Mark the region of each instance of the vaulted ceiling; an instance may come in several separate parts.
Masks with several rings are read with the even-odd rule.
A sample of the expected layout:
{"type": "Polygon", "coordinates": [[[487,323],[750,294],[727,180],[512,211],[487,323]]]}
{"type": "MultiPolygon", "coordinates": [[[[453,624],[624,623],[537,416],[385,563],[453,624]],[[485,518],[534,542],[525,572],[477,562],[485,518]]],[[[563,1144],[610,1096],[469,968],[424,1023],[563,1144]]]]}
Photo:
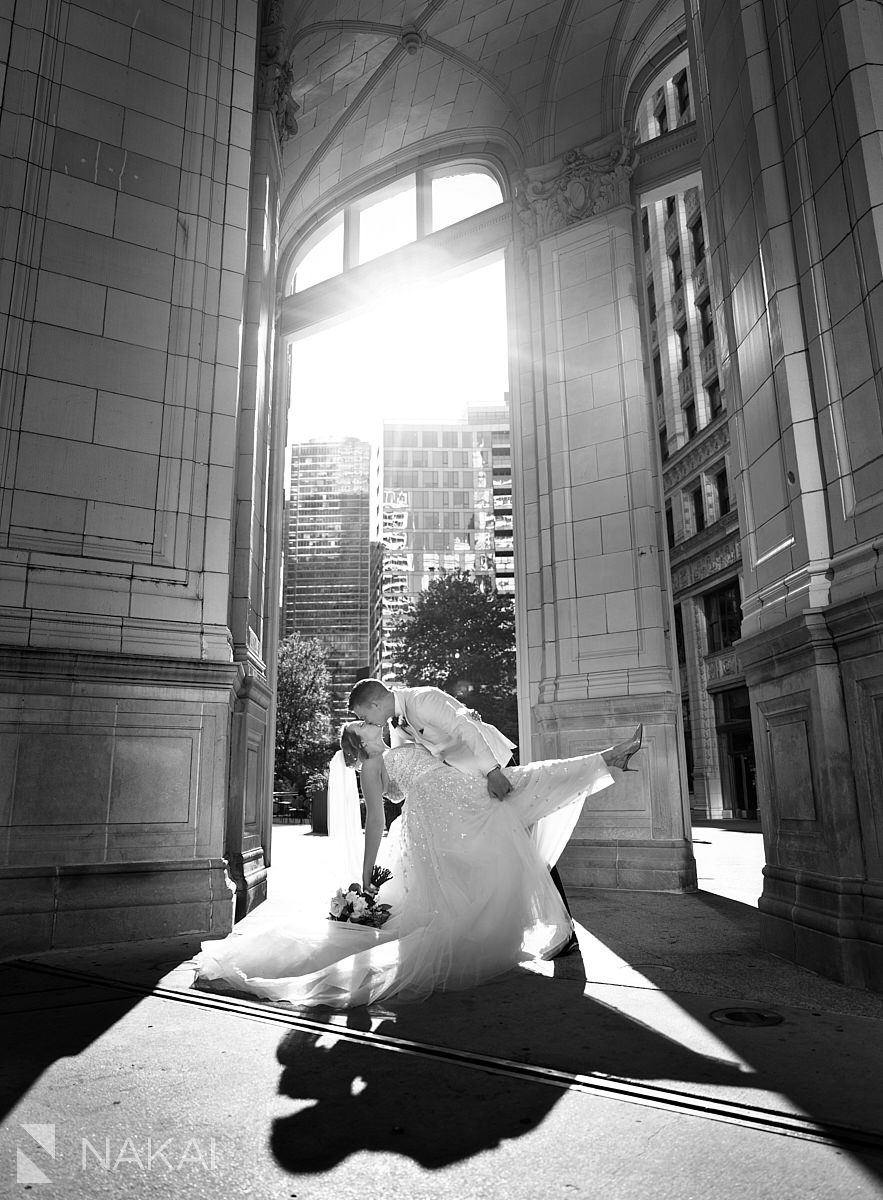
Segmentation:
{"type": "Polygon", "coordinates": [[[463,155],[484,155],[497,161],[506,176],[551,160],[569,149],[615,134],[633,115],[627,110],[636,80],[658,69],[683,43],[683,0],[282,0],[273,5],[275,19],[285,27],[284,51],[292,66],[297,130],[284,146],[283,242],[352,195],[417,164],[463,155]]]}

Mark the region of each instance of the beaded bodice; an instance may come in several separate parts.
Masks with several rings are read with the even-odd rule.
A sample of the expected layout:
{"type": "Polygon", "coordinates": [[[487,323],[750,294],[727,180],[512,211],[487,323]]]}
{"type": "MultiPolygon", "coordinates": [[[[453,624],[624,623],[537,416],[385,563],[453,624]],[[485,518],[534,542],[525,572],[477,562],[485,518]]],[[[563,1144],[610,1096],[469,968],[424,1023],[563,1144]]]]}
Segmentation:
{"type": "Polygon", "coordinates": [[[422,780],[431,775],[450,771],[441,760],[434,757],[421,746],[413,743],[388,749],[384,756],[384,764],[390,784],[390,791],[395,793],[395,798],[402,798],[412,791],[418,780],[422,780]]]}

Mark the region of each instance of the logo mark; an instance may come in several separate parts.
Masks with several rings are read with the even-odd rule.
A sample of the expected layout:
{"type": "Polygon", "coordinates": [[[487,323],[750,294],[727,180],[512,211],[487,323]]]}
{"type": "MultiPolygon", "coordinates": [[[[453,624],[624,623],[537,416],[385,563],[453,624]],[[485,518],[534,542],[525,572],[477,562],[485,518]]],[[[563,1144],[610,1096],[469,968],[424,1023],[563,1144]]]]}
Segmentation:
{"type": "MultiPolygon", "coordinates": [[[[50,1179],[31,1158],[20,1149],[17,1149],[17,1182],[23,1184],[42,1184],[49,1183],[50,1179]]],[[[56,1155],[55,1146],[55,1124],[23,1124],[22,1128],[37,1145],[54,1161],[56,1155]]]]}

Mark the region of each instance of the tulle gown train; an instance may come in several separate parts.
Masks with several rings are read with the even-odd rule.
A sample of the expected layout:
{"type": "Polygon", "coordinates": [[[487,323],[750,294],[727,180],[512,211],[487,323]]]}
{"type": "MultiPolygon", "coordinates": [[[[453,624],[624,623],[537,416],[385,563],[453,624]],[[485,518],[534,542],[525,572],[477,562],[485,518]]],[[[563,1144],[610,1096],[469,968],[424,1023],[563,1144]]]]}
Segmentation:
{"type": "MultiPolygon", "coordinates": [[[[505,769],[514,789],[502,802],[489,797],[484,779],[467,776],[435,759],[420,746],[410,745],[387,750],[384,761],[391,781],[406,797],[402,817],[394,822],[382,846],[380,860],[392,870],[394,878],[382,887],[379,899],[392,905],[392,918],[380,929],[326,920],[299,922],[293,917],[235,932],[222,941],[204,942],[198,960],[198,986],[220,983],[263,998],[300,1005],[348,1008],[393,995],[399,1000],[421,1000],[434,990],[467,988],[499,975],[525,959],[548,957],[570,937],[571,921],[547,871],[573,830],[585,798],[614,782],[600,754],[541,762],[505,769]]],[[[329,895],[342,881],[329,879],[329,895]]]]}

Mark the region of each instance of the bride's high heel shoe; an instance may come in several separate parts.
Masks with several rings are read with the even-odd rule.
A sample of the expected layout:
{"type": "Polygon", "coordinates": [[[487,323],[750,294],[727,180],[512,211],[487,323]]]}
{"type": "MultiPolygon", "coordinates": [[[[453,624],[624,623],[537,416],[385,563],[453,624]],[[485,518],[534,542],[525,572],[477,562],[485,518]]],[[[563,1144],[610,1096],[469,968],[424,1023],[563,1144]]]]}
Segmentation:
{"type": "Polygon", "coordinates": [[[643,732],[643,724],[639,724],[631,738],[614,746],[603,755],[608,766],[612,766],[624,772],[637,770],[628,765],[631,759],[642,748],[643,732]]]}

